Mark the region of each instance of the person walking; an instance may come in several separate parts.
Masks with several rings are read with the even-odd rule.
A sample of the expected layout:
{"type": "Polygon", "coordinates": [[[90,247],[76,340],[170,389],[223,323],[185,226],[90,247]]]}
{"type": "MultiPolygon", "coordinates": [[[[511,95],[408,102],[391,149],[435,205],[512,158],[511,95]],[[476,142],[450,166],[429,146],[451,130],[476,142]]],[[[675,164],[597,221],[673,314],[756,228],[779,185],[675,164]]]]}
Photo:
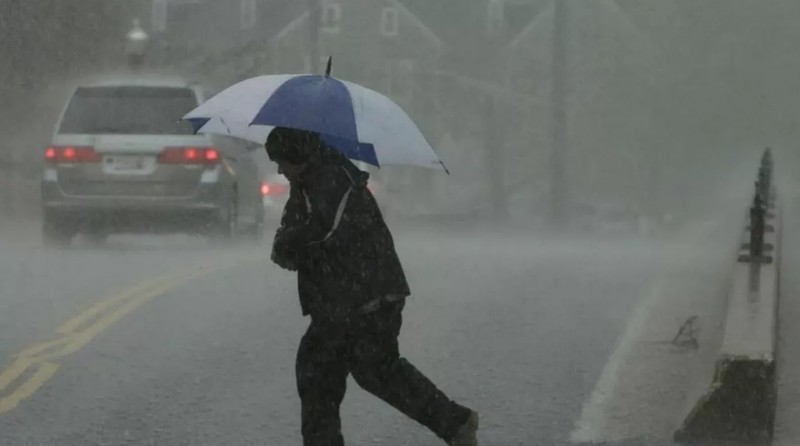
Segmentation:
{"type": "Polygon", "coordinates": [[[398,338],[402,323],[402,312],[410,290],[394,246],[393,238],[367,185],[368,176],[343,155],[329,147],[316,133],[279,127],[269,134],[265,146],[268,155],[290,182],[290,195],[274,240],[271,258],[281,268],[297,272],[299,299],[303,315],[310,316],[311,322],[300,343],[296,361],[296,381],[302,408],[302,433],[304,446],[344,446],[339,410],[345,394],[347,376],[351,375],[360,386],[426,427],[451,446],[477,446],[478,413],[450,399],[408,361],[400,356],[398,338]]]}

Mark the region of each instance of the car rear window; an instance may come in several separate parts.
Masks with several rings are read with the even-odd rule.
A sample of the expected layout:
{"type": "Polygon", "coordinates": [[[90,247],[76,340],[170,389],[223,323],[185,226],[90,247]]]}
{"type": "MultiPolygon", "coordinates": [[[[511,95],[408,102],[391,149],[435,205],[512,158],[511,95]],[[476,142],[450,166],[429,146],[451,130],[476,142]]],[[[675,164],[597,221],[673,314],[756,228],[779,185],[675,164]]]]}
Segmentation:
{"type": "Polygon", "coordinates": [[[188,88],[162,87],[141,87],[126,86],[122,87],[85,87],[77,89],[70,101],[59,128],[60,134],[192,134],[191,125],[179,119],[198,105],[194,92],[188,88]]]}

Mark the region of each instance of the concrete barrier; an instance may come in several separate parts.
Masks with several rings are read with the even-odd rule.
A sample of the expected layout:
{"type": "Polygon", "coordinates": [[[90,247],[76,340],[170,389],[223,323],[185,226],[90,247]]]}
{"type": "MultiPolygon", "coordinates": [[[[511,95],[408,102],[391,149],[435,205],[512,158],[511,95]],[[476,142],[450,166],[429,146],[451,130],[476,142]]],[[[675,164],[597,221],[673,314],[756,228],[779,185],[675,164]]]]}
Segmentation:
{"type": "MultiPolygon", "coordinates": [[[[711,383],[707,391],[692,407],[674,436],[675,441],[686,444],[714,442],[767,441],[771,438],[776,406],[776,356],[777,312],[779,296],[780,244],[781,218],[779,209],[771,208],[767,216],[768,229],[764,232],[764,251],[761,259],[752,259],[749,253],[749,243],[743,243],[732,279],[729,295],[724,335],[711,383]]],[[[749,240],[749,231],[745,231],[743,240],[749,240]]]]}

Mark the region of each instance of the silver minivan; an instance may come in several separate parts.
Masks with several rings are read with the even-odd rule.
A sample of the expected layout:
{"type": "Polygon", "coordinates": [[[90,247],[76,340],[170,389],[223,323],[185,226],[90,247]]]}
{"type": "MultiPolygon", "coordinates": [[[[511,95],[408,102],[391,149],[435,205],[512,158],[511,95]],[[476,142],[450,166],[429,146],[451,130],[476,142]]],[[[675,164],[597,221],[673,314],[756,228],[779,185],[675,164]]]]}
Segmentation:
{"type": "Polygon", "coordinates": [[[43,238],[49,244],[67,245],[76,234],[84,234],[95,240],[104,240],[109,234],[123,232],[148,233],[183,232],[225,239],[231,238],[241,229],[260,236],[263,223],[263,209],[260,192],[260,174],[244,145],[231,140],[194,134],[191,125],[178,119],[204,100],[199,86],[186,81],[138,77],[129,79],[108,79],[83,85],[75,89],[63,110],[52,138],[52,144],[45,149],[42,182],[43,238]]]}

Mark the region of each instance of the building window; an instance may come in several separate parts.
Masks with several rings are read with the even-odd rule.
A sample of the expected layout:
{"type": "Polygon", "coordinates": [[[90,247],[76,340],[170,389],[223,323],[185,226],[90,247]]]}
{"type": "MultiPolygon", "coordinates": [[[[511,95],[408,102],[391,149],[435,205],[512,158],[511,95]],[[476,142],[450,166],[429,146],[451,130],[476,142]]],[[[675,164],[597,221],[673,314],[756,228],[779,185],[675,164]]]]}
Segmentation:
{"type": "Polygon", "coordinates": [[[253,28],[256,24],[257,18],[257,9],[256,0],[240,0],[240,25],[242,29],[249,29],[253,28]]]}
{"type": "Polygon", "coordinates": [[[151,7],[151,29],[155,32],[161,32],[165,31],[167,27],[168,5],[168,0],[152,0],[151,7]]]}
{"type": "Polygon", "coordinates": [[[334,2],[328,2],[323,6],[322,13],[322,31],[326,33],[339,33],[342,14],[341,4],[334,2]]]}
{"type": "Polygon", "coordinates": [[[399,9],[396,7],[386,7],[382,9],[380,28],[381,26],[381,34],[385,37],[396,37],[399,33],[399,9]]]}
{"type": "Polygon", "coordinates": [[[504,0],[489,0],[487,16],[487,30],[489,34],[497,34],[503,31],[505,23],[505,7],[504,0]]]}

